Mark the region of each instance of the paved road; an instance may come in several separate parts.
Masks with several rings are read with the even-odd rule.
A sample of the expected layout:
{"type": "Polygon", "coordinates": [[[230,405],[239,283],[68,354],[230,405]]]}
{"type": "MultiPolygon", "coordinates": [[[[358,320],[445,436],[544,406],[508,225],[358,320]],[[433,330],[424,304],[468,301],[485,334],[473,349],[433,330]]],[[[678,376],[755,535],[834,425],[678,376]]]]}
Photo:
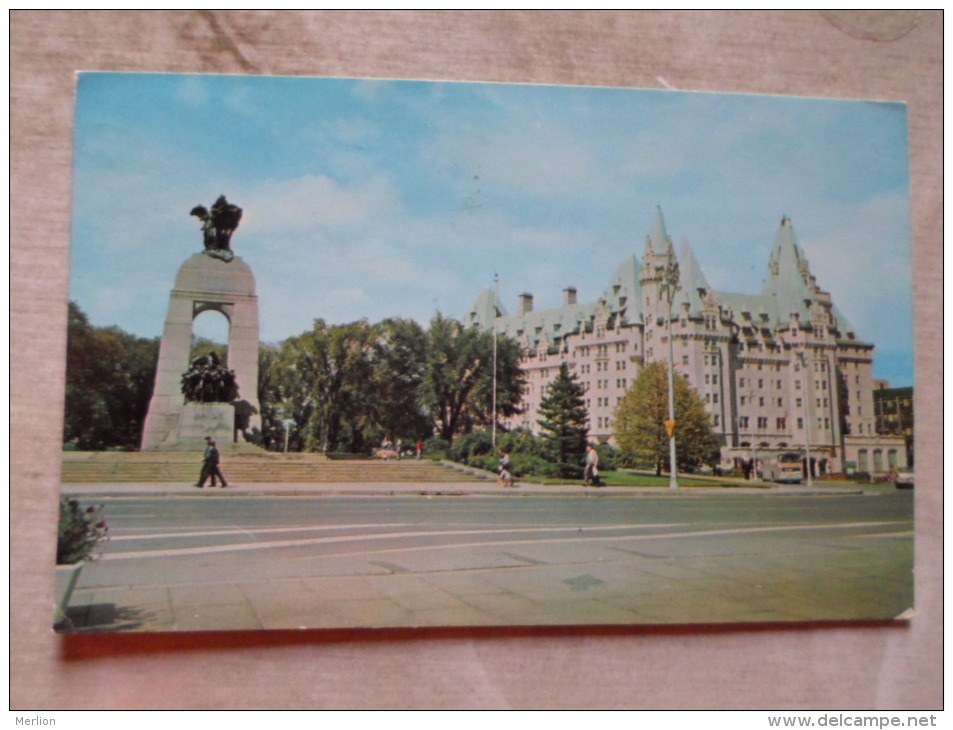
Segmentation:
{"type": "Polygon", "coordinates": [[[869,495],[733,494],[530,494],[350,496],[126,496],[105,500],[113,537],[101,561],[85,568],[69,612],[76,630],[139,631],[415,626],[723,623],[895,618],[912,608],[913,495],[889,491],[869,495]]]}

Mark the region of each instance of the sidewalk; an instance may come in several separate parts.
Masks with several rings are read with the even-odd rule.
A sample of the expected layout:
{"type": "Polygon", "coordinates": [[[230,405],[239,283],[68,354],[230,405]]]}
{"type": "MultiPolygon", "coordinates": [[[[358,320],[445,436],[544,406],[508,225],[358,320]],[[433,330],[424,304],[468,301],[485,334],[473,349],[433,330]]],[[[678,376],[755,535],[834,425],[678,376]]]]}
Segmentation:
{"type": "MultiPolygon", "coordinates": [[[[158,541],[113,551],[84,570],[70,606],[68,631],[186,631],[410,627],[732,623],[885,619],[905,615],[912,604],[912,540],[890,514],[872,520],[869,514],[816,529],[801,511],[787,521],[756,520],[749,524],[693,527],[701,505],[686,500],[763,495],[770,499],[744,502],[746,510],[786,511],[786,506],[769,498],[799,495],[865,495],[876,490],[848,487],[761,486],[757,487],[609,487],[522,485],[510,489],[486,482],[448,482],[440,484],[336,483],[231,485],[226,489],[199,489],[182,483],[64,484],[64,493],[89,498],[193,498],[309,496],[448,496],[447,504],[434,505],[440,515],[474,507],[450,496],[512,497],[523,496],[647,498],[637,509],[663,510],[627,526],[599,520],[588,510],[584,529],[543,521],[516,525],[488,523],[495,539],[476,539],[473,524],[450,521],[435,533],[424,523],[395,526],[363,516],[346,531],[333,525],[258,527],[201,528],[207,532],[148,535],[121,538],[158,541]],[[657,504],[651,497],[676,499],[668,504],[657,504]]],[[[520,500],[528,515],[559,505],[556,500],[520,500]]],[[[518,508],[487,500],[485,514],[518,508]]],[[[859,500],[856,507],[876,507],[881,500],[859,500]]],[[[129,505],[138,519],[145,516],[141,506],[129,505]]],[[[615,515],[615,505],[597,511],[615,515]]],[[[361,514],[364,504],[346,514],[361,514]]],[[[387,510],[386,498],[375,506],[387,510]]]]}
{"type": "Polygon", "coordinates": [[[198,488],[186,483],[66,483],[62,485],[62,494],[74,496],[132,497],[186,496],[199,498],[213,496],[392,496],[402,495],[445,496],[524,496],[528,495],[617,497],[621,496],[698,497],[733,495],[802,495],[807,496],[830,495],[858,495],[876,492],[874,485],[864,486],[854,484],[806,486],[753,482],[748,487],[725,481],[723,486],[717,483],[707,486],[686,486],[673,490],[665,486],[629,486],[589,487],[568,484],[550,485],[519,482],[511,488],[501,486],[492,481],[448,481],[444,483],[333,482],[297,483],[261,483],[245,484],[230,482],[227,488],[198,488]]]}

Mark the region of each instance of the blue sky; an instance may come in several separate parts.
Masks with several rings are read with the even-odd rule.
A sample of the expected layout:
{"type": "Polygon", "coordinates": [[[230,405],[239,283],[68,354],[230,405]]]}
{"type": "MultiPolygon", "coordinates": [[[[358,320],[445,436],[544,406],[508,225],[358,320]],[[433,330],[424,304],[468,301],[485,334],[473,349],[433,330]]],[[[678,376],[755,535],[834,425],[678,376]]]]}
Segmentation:
{"type": "Polygon", "coordinates": [[[513,312],[519,293],[533,292],[537,309],[559,305],[564,287],[576,286],[581,302],[598,299],[621,260],[634,253],[640,259],[658,205],[677,247],[689,241],[710,285],[720,291],[759,293],[781,216],[789,216],[816,277],[862,338],[877,345],[874,374],[897,385],[913,384],[912,323],[906,110],[901,104],[602,88],[274,77],[81,73],[77,84],[71,296],[97,325],[115,325],[144,337],[160,336],[176,269],[202,246],[200,223],[188,213],[198,203],[208,207],[222,193],[245,211],[231,246],[256,272],[263,341],[275,342],[308,329],[316,317],[334,323],[399,316],[427,323],[436,311],[460,318],[497,273],[503,302],[513,312]]]}

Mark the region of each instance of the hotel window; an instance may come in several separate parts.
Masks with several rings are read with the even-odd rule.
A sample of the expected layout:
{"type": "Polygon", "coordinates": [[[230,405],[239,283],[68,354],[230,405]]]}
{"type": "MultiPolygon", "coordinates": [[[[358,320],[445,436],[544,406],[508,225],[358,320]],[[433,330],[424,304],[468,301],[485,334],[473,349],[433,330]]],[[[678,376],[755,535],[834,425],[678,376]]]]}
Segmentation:
{"type": "Polygon", "coordinates": [[[739,427],[742,428],[748,428],[748,426],[749,420],[747,416],[744,416],[739,418],[739,427]]]}
{"type": "Polygon", "coordinates": [[[768,425],[768,417],[758,417],[758,429],[767,429],[768,425]]]}

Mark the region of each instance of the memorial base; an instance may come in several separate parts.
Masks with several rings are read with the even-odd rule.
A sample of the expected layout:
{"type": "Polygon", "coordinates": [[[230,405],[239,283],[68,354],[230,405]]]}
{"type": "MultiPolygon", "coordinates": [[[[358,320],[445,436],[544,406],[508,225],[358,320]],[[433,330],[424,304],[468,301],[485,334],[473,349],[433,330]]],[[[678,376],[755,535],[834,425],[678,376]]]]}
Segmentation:
{"type": "Polygon", "coordinates": [[[204,438],[209,435],[221,447],[228,447],[235,439],[235,410],[233,405],[228,403],[185,403],[180,416],[177,442],[181,450],[204,450],[205,446],[204,438]]]}

